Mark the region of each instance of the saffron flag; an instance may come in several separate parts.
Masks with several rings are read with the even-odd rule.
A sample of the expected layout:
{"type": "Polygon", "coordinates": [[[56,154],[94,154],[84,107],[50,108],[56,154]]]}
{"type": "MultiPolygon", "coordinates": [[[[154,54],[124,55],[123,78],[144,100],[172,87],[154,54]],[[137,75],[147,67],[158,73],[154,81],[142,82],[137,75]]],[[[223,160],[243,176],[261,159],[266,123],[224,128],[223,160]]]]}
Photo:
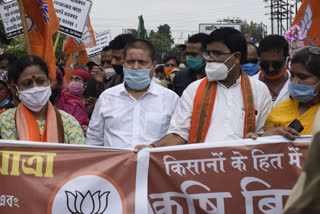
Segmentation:
{"type": "Polygon", "coordinates": [[[301,38],[299,39],[303,40],[304,44],[305,45],[315,46],[316,45],[320,45],[320,1],[318,0],[304,0],[301,5],[297,14],[292,24],[292,26],[297,25],[300,27],[301,33],[301,38]]]}
{"type": "Polygon", "coordinates": [[[53,5],[52,0],[22,0],[25,12],[27,16],[27,22],[30,42],[32,54],[40,57],[46,62],[49,69],[49,75],[52,81],[56,76],[56,72],[55,53],[53,45],[52,36],[60,27],[53,5]]]}
{"type": "Polygon", "coordinates": [[[85,67],[89,60],[86,50],[86,48],[97,45],[96,44],[96,42],[93,29],[90,20],[89,16],[81,39],[77,39],[70,36],[67,37],[64,44],[63,50],[65,54],[70,54],[70,55],[66,63],[65,79],[68,84],[70,82],[70,78],[73,70],[78,69],[86,70],[85,69],[85,67]]]}

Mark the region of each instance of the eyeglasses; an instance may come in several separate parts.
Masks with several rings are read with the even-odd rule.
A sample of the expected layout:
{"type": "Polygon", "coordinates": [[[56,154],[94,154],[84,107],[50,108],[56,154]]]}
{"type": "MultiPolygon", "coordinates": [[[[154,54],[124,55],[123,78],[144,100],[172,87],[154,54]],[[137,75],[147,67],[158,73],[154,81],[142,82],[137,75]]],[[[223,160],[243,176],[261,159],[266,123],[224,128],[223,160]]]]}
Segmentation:
{"type": "Polygon", "coordinates": [[[226,55],[232,54],[230,53],[232,52],[228,52],[224,53],[226,52],[214,51],[207,51],[206,54],[207,58],[209,56],[211,56],[215,58],[221,58],[221,56],[226,55]]]}
{"type": "Polygon", "coordinates": [[[320,47],[311,47],[310,49],[309,47],[309,52],[315,55],[318,55],[319,57],[320,53],[320,47]]]}
{"type": "Polygon", "coordinates": [[[248,58],[247,63],[250,63],[257,64],[259,60],[257,59],[259,58],[252,58],[254,59],[249,59],[248,58]]]}
{"type": "Polygon", "coordinates": [[[279,70],[282,69],[283,65],[284,65],[284,61],[280,60],[282,61],[261,61],[260,63],[260,67],[264,70],[269,70],[270,65],[272,65],[272,66],[275,70],[279,70]]]}
{"type": "Polygon", "coordinates": [[[24,80],[17,85],[19,85],[19,89],[24,90],[29,89],[33,87],[34,87],[34,85],[42,87],[46,87],[46,86],[50,85],[50,80],[48,78],[42,77],[37,77],[39,78],[32,79],[28,79],[24,80]]]}

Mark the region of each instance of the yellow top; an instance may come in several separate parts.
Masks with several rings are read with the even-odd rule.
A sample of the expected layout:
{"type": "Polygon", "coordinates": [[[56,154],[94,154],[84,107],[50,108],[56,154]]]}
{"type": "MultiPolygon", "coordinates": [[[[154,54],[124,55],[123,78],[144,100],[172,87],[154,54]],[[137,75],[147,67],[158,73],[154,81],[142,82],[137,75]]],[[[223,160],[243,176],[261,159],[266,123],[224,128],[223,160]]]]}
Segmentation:
{"type": "Polygon", "coordinates": [[[287,126],[295,119],[299,120],[302,125],[303,125],[304,129],[300,134],[303,135],[310,135],[312,131],[314,120],[317,112],[319,108],[320,104],[314,105],[301,115],[299,115],[298,109],[299,105],[300,104],[296,101],[292,99],[288,99],[276,105],[272,110],[268,116],[266,120],[264,129],[267,131],[274,128],[283,126],[287,126]]]}

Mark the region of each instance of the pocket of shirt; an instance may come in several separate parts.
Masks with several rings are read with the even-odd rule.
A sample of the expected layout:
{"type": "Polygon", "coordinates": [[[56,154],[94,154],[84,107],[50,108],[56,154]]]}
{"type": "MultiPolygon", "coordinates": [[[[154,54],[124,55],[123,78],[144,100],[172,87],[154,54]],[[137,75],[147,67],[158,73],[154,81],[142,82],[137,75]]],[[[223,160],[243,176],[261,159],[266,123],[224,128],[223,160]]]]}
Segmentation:
{"type": "Polygon", "coordinates": [[[155,113],[147,112],[145,115],[144,131],[145,135],[154,138],[160,138],[164,135],[166,131],[164,130],[163,130],[167,121],[165,115],[162,115],[158,113],[155,113]]]}

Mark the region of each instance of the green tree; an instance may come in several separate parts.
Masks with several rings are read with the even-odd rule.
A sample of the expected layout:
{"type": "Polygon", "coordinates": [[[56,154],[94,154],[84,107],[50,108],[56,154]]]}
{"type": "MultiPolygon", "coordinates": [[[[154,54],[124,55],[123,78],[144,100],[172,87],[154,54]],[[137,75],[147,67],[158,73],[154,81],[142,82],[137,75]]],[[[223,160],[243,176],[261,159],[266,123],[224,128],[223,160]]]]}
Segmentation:
{"type": "Polygon", "coordinates": [[[170,26],[166,24],[158,26],[157,32],[153,31],[151,31],[148,39],[152,44],[154,47],[156,51],[155,57],[157,62],[159,63],[163,63],[163,58],[170,53],[171,50],[172,52],[172,47],[174,43],[174,41],[171,35],[171,33],[170,26]]]}
{"type": "Polygon", "coordinates": [[[241,21],[241,32],[247,39],[248,34],[251,33],[251,41],[255,43],[259,43],[263,38],[265,33],[263,27],[262,28],[261,24],[256,23],[252,23],[252,25],[251,25],[245,20],[243,21],[241,21]]]}
{"type": "Polygon", "coordinates": [[[136,37],[139,39],[147,39],[147,32],[144,25],[144,20],[142,15],[141,15],[138,17],[139,21],[138,28],[136,37]]]}

